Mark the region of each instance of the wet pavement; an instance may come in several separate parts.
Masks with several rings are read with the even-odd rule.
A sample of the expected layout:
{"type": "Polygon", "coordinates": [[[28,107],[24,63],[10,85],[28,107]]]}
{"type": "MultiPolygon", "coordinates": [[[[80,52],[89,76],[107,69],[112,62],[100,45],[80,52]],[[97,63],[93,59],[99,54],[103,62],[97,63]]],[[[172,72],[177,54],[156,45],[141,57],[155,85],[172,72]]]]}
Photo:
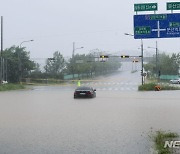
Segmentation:
{"type": "MultiPolygon", "coordinates": [[[[133,90],[97,90],[97,97],[93,99],[73,99],[74,86],[70,86],[62,88],[62,86],[38,86],[40,87],[35,87],[31,90],[25,90],[5,92],[0,92],[0,153],[12,154],[45,154],[43,153],[54,154],[58,153],[63,154],[144,154],[149,153],[152,149],[152,141],[149,135],[158,130],[172,131],[180,134],[179,115],[180,117],[180,91],[140,92],[133,90]]],[[[112,82],[126,82],[128,79],[126,80],[114,77],[112,82]]],[[[139,82],[139,80],[134,80],[130,82],[139,82]]],[[[109,81],[107,78],[107,84],[109,81]]]]}

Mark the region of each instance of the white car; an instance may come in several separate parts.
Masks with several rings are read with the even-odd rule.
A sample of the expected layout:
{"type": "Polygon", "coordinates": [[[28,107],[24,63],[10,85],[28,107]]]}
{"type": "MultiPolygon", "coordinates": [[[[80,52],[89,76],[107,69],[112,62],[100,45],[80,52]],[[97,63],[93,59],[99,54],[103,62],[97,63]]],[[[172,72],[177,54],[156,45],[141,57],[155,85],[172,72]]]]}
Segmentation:
{"type": "Polygon", "coordinates": [[[1,83],[3,84],[7,84],[8,82],[3,80],[1,83]]]}
{"type": "Polygon", "coordinates": [[[171,82],[169,83],[176,84],[180,84],[180,79],[174,79],[169,81],[171,82]]]}

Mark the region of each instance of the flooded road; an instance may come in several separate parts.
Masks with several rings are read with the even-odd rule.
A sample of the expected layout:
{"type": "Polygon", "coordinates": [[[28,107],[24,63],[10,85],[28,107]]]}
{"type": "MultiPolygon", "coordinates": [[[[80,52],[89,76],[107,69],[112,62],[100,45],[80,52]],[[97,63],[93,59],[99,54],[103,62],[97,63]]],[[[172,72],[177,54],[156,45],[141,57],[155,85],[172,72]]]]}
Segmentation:
{"type": "Polygon", "coordinates": [[[28,90],[4,92],[0,92],[0,153],[11,154],[58,154],[56,153],[65,154],[143,154],[150,153],[152,146],[152,142],[149,136],[152,130],[154,132],[158,130],[173,131],[180,134],[179,115],[180,117],[180,98],[179,91],[141,92],[127,90],[123,91],[109,90],[103,90],[97,91],[97,97],[93,99],[73,99],[73,87],[64,89],[60,86],[34,87],[33,90],[28,90]]]}

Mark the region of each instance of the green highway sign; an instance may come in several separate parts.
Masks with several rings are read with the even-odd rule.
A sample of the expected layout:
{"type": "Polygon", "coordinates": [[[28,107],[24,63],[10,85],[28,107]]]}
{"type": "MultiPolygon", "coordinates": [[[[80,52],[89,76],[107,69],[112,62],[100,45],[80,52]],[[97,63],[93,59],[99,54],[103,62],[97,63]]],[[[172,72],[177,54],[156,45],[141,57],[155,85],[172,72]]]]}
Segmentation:
{"type": "Polygon", "coordinates": [[[169,22],[169,27],[173,28],[171,27],[176,28],[180,27],[180,22],[169,22]]]}
{"type": "Polygon", "coordinates": [[[140,11],[157,11],[158,10],[158,6],[157,3],[143,3],[139,4],[134,4],[134,11],[137,11],[135,12],[140,11]]]}
{"type": "Polygon", "coordinates": [[[140,35],[151,34],[151,27],[149,26],[142,26],[138,27],[135,27],[134,32],[136,35],[140,35]]]}
{"type": "Polygon", "coordinates": [[[167,6],[166,4],[167,7],[167,10],[180,10],[180,2],[167,2],[167,6]]]}
{"type": "Polygon", "coordinates": [[[149,15],[147,19],[150,20],[167,20],[167,14],[151,14],[150,17],[149,15]]]}

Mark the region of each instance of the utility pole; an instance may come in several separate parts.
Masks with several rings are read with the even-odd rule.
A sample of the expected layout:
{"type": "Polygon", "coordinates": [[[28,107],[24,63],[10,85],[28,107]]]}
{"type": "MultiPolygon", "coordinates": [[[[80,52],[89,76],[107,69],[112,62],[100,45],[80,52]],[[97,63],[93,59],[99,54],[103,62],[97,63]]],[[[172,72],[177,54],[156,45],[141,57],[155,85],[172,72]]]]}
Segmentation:
{"type": "Polygon", "coordinates": [[[150,48],[155,49],[156,54],[155,52],[156,59],[155,57],[156,61],[156,66],[155,71],[157,82],[159,82],[160,72],[160,68],[158,66],[158,43],[156,40],[156,47],[147,47],[150,48]]]}
{"type": "Polygon", "coordinates": [[[73,42],[73,47],[72,60],[72,65],[73,63],[72,67],[73,75],[73,81],[74,79],[74,69],[75,61],[74,57],[75,47],[75,42],[73,42]]]}
{"type": "Polygon", "coordinates": [[[75,50],[84,48],[85,47],[75,48],[75,42],[73,42],[73,46],[72,59],[72,66],[73,78],[74,80],[74,71],[75,59],[74,58],[75,50]]]}
{"type": "Polygon", "coordinates": [[[1,16],[1,47],[0,60],[1,67],[0,68],[0,85],[2,83],[3,77],[3,60],[2,56],[3,52],[3,16],[1,16]]]}
{"type": "Polygon", "coordinates": [[[8,69],[7,64],[8,60],[6,58],[5,63],[5,71],[6,69],[5,73],[6,71],[6,76],[5,81],[7,81],[8,76],[7,67],[8,69]]]}
{"type": "Polygon", "coordinates": [[[2,58],[3,46],[3,16],[1,16],[1,56],[2,58]]]}
{"type": "Polygon", "coordinates": [[[158,56],[159,58],[158,53],[159,55],[158,50],[158,44],[156,40],[156,61],[157,75],[157,82],[160,82],[160,76],[161,74],[159,62],[158,56]]]}
{"type": "Polygon", "coordinates": [[[158,49],[157,40],[156,43],[156,69],[157,77],[157,81],[159,81],[159,75],[158,62],[158,49]]]}

